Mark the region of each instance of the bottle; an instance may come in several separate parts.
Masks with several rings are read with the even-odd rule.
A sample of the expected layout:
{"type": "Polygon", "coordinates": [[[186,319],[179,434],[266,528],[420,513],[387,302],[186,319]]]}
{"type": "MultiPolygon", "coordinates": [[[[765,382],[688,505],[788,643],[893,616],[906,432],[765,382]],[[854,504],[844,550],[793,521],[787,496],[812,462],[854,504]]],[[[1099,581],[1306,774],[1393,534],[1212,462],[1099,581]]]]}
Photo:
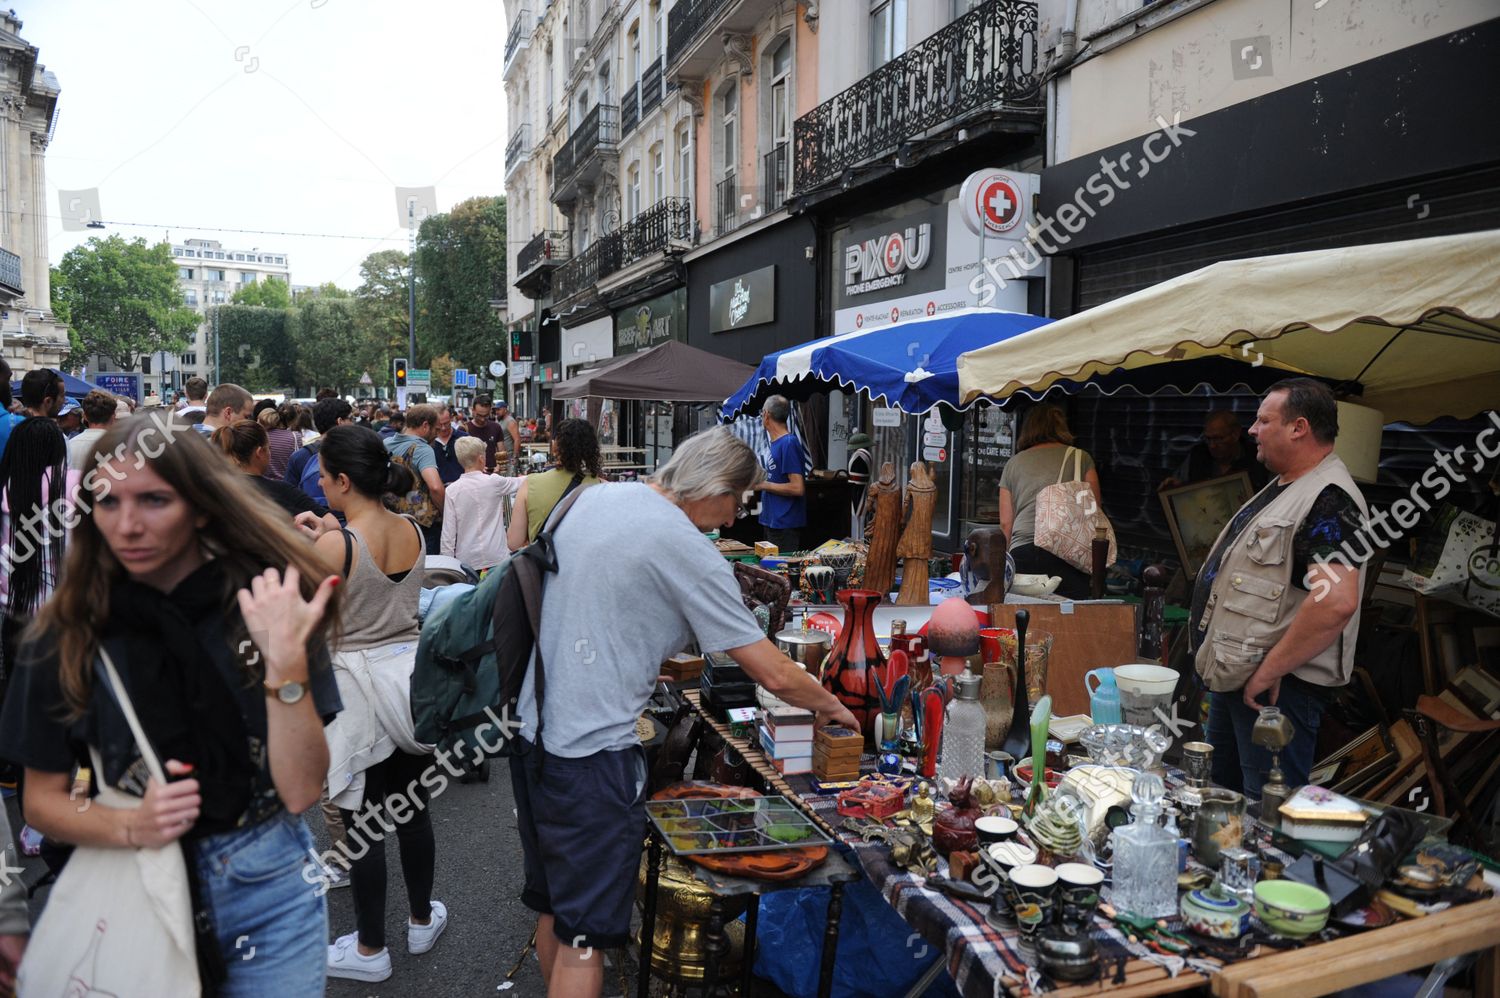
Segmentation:
{"type": "Polygon", "coordinates": [[[1118,724],[1122,722],[1120,698],[1112,668],[1100,668],[1088,672],[1085,677],[1085,683],[1090,695],[1090,717],[1095,724],[1118,724]],[[1097,687],[1089,685],[1091,679],[1098,683],[1097,687]]]}
{"type": "Polygon", "coordinates": [[[1095,527],[1095,535],[1091,542],[1090,599],[1102,599],[1105,593],[1105,582],[1108,568],[1109,540],[1107,528],[1103,524],[1095,527]]]}
{"type": "Polygon", "coordinates": [[[1135,778],[1132,788],[1132,823],[1116,828],[1111,832],[1114,880],[1111,900],[1117,910],[1155,919],[1173,916],[1178,910],[1176,883],[1179,847],[1174,834],[1158,824],[1165,790],[1162,778],[1150,773],[1143,773],[1135,778]]]}
{"type": "Polygon", "coordinates": [[[941,778],[956,781],[965,776],[974,777],[982,776],[984,771],[984,745],[986,716],[979,699],[980,676],[966,672],[956,677],[956,692],[953,701],[947,706],[943,728],[941,754],[938,773],[941,778]]]}

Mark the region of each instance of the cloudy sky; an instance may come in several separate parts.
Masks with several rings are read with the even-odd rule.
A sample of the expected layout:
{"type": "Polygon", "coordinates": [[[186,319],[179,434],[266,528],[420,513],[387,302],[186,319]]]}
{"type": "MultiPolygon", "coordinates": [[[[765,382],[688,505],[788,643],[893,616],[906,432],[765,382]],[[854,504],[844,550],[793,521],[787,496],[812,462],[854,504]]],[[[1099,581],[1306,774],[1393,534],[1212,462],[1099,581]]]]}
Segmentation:
{"type": "Polygon", "coordinates": [[[503,157],[508,134],[501,77],[506,28],[500,0],[54,0],[13,0],[26,40],[40,48],[40,60],[61,81],[60,117],[46,158],[52,263],[94,232],[63,231],[57,191],[95,188],[108,232],[155,241],[214,237],[231,247],[286,252],[294,283],[358,285],[358,263],[374,249],[407,247],[404,223],[398,218],[395,188],[435,186],[439,211],[476,194],[503,194],[503,157]]]}

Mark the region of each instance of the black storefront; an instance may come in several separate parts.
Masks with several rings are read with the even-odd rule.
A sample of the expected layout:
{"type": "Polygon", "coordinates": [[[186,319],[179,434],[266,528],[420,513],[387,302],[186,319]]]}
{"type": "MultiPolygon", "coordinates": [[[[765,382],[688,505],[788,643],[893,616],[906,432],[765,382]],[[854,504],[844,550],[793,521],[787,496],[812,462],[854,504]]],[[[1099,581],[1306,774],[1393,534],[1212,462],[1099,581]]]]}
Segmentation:
{"type": "Polygon", "coordinates": [[[817,231],[811,218],[793,217],[748,234],[688,261],[688,345],[754,366],[766,355],[812,339],[816,334],[818,287],[816,257],[817,231]]]}

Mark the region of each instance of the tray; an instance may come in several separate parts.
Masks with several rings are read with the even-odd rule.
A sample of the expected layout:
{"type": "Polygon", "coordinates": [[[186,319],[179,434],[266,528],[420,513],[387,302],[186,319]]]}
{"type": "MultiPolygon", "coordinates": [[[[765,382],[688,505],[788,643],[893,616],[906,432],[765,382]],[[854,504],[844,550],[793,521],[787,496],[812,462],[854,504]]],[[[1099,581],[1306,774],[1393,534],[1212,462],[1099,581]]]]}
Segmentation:
{"type": "Polygon", "coordinates": [[[781,795],[741,800],[683,799],[668,801],[651,801],[646,804],[647,817],[674,856],[727,855],[804,848],[830,844],[832,840],[789,800],[781,795]],[[771,828],[786,829],[782,838],[773,837],[769,832],[771,828]]]}

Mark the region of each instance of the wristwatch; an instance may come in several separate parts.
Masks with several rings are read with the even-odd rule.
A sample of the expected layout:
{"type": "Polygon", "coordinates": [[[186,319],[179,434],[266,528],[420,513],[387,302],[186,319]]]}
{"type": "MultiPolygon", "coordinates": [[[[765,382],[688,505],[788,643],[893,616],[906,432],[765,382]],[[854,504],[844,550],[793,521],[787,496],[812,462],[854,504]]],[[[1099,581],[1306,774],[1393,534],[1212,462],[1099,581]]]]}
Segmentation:
{"type": "Polygon", "coordinates": [[[268,682],[263,683],[267,695],[276,697],[280,702],[290,705],[295,704],[303,698],[307,691],[304,683],[294,680],[289,680],[274,686],[268,682]]]}

